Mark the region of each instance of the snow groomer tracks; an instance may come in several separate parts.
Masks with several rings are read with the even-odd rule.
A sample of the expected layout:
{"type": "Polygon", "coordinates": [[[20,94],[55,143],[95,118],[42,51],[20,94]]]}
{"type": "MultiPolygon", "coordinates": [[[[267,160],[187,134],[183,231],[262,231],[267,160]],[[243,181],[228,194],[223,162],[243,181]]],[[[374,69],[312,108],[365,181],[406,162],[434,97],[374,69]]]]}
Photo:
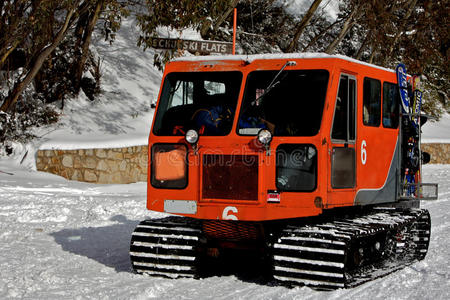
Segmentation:
{"type": "Polygon", "coordinates": [[[197,262],[196,249],[200,239],[201,233],[195,220],[188,220],[187,218],[173,217],[159,219],[153,219],[142,221],[136,228],[132,235],[130,250],[130,257],[133,268],[137,273],[174,278],[186,277],[191,278],[196,276],[197,262]]]}
{"type": "Polygon", "coordinates": [[[289,226],[283,230],[278,240],[273,245],[274,275],[275,279],[282,284],[295,285],[306,285],[324,289],[332,289],[356,286],[362,283],[390,273],[425,257],[428,248],[430,233],[430,219],[428,211],[419,209],[406,211],[390,210],[378,210],[371,214],[349,219],[338,219],[321,224],[298,226],[289,226]]]}

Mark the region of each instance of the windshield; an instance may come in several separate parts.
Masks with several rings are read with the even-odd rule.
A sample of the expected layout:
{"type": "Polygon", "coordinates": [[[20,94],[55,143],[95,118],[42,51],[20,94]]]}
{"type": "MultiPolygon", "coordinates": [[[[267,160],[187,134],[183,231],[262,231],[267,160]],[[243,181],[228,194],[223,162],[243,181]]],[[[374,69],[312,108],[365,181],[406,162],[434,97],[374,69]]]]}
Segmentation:
{"type": "Polygon", "coordinates": [[[329,74],[327,70],[293,70],[282,72],[272,84],[272,82],[279,71],[255,71],[249,74],[244,95],[243,105],[241,111],[238,126],[238,134],[243,135],[256,135],[261,128],[270,130],[274,136],[313,136],[318,133],[321,122],[327,87],[329,74]]]}
{"type": "Polygon", "coordinates": [[[154,128],[154,134],[159,135],[184,135],[188,129],[195,129],[202,135],[209,135],[216,136],[227,135],[231,130],[232,125],[243,75],[239,72],[192,72],[190,73],[171,73],[166,76],[162,90],[161,98],[156,116],[154,128]]]}

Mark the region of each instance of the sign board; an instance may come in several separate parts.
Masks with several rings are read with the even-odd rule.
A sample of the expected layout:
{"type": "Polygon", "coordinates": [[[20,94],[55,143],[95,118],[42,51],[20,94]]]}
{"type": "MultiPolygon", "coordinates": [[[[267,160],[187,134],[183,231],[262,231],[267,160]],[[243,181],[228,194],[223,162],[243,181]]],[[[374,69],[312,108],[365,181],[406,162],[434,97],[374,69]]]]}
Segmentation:
{"type": "Polygon", "coordinates": [[[151,38],[151,43],[152,47],[157,49],[178,50],[185,50],[190,52],[194,54],[198,53],[203,54],[215,53],[224,54],[232,54],[232,43],[216,41],[202,41],[190,40],[167,38],[151,38]]]}

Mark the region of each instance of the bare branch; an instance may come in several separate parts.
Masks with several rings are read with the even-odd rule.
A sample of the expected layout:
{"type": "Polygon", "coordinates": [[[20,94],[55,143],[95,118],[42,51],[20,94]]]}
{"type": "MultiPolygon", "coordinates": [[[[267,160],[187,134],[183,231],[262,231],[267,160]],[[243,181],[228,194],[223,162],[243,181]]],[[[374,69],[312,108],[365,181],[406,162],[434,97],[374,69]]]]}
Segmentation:
{"type": "Polygon", "coordinates": [[[288,47],[286,48],[285,52],[293,52],[298,46],[298,40],[306,28],[308,24],[312,18],[315,12],[318,8],[322,0],[315,0],[311,5],[299,24],[298,25],[296,31],[292,40],[288,47]]]}

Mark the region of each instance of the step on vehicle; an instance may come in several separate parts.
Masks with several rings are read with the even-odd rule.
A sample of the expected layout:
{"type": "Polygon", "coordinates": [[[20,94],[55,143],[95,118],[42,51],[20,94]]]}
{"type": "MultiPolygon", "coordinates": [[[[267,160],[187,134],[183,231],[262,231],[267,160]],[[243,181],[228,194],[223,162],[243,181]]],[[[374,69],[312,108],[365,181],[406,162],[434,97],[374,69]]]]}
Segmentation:
{"type": "Polygon", "coordinates": [[[166,65],[149,140],[149,162],[147,208],[152,211],[169,213],[175,216],[142,221],[132,234],[130,252],[132,267],[138,273],[175,278],[189,277],[197,278],[214,265],[208,262],[220,259],[230,253],[242,251],[260,257],[269,271],[271,280],[288,285],[306,285],[324,289],[351,287],[394,271],[425,257],[430,241],[430,216],[427,210],[419,208],[420,200],[437,199],[437,185],[422,183],[418,170],[429,155],[414,152],[419,167],[412,169],[407,163],[410,116],[400,111],[400,91],[395,71],[340,56],[321,54],[270,55],[181,58],[166,65]],[[406,175],[415,177],[412,190],[410,181],[404,181],[406,175]]]}

